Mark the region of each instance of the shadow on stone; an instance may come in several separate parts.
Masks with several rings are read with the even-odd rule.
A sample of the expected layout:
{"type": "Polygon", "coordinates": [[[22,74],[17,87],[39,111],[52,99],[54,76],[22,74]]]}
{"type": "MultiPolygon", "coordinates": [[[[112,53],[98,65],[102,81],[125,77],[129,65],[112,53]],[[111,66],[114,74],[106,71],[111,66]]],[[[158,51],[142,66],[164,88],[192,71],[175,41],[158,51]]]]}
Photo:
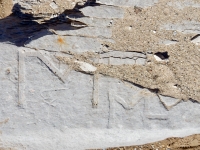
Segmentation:
{"type": "MultiPolygon", "coordinates": [[[[73,24],[75,22],[65,16],[71,15],[75,15],[79,17],[84,17],[84,15],[78,10],[81,8],[89,6],[94,6],[96,1],[92,0],[88,0],[83,6],[79,6],[78,4],[71,10],[66,10],[62,13],[55,17],[51,17],[50,15],[48,20],[43,20],[42,14],[39,14],[42,16],[34,16],[31,14],[22,13],[22,11],[20,10],[26,9],[17,4],[15,4],[12,9],[12,14],[2,19],[0,19],[0,42],[4,42],[16,45],[17,46],[24,46],[24,43],[27,41],[37,33],[40,32],[44,34],[40,34],[40,37],[50,34],[54,34],[49,31],[50,27],[53,30],[55,25],[61,24],[65,24],[67,26],[58,30],[76,30],[80,28],[83,28],[85,26],[72,26],[72,22],[73,24]]],[[[81,22],[77,22],[75,23],[82,24],[81,22]]]]}

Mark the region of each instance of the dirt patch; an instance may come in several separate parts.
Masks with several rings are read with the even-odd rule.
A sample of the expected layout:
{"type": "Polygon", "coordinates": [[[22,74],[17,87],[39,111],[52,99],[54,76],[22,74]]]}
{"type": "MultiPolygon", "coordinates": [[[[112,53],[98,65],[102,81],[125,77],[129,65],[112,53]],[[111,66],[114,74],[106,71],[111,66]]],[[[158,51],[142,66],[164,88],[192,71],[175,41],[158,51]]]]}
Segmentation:
{"type": "MultiPolygon", "coordinates": [[[[200,45],[192,42],[192,39],[198,35],[194,32],[190,33],[185,33],[175,30],[169,30],[162,27],[168,24],[176,24],[181,25],[183,21],[194,22],[200,22],[200,17],[197,15],[200,14],[200,8],[188,6],[181,9],[175,7],[174,2],[178,2],[183,3],[183,0],[177,1],[161,0],[153,6],[146,8],[134,7],[124,8],[125,12],[125,17],[122,19],[115,19],[112,29],[113,34],[111,38],[115,41],[114,43],[104,42],[103,44],[108,50],[141,52],[147,56],[147,60],[145,65],[106,65],[99,63],[94,64],[98,69],[99,73],[131,82],[150,89],[157,89],[157,93],[163,95],[185,100],[192,99],[200,102],[200,82],[199,78],[200,72],[200,58],[199,60],[200,53],[199,49],[200,45]],[[166,40],[169,44],[164,44],[166,40]]],[[[91,59],[89,57],[83,60],[87,62],[91,59]]],[[[68,60],[67,64],[69,64],[68,60]]]]}
{"type": "Polygon", "coordinates": [[[13,3],[12,0],[0,0],[0,19],[1,19],[11,14],[12,12],[13,3]]]}
{"type": "MultiPolygon", "coordinates": [[[[130,66],[120,66],[114,69],[122,70],[119,76],[126,80],[130,81],[148,88],[153,89],[158,88],[160,94],[166,95],[185,100],[192,99],[200,101],[200,82],[198,78],[200,74],[200,63],[199,54],[200,56],[199,46],[191,42],[192,37],[196,35],[195,33],[185,33],[174,30],[168,30],[161,28],[166,24],[180,24],[184,21],[193,22],[199,22],[200,18],[198,15],[200,12],[200,8],[190,7],[186,7],[179,9],[168,4],[176,1],[160,0],[158,3],[151,7],[144,9],[136,7],[125,9],[125,17],[122,19],[115,20],[115,24],[113,28],[113,35],[112,37],[115,41],[115,43],[105,43],[109,49],[112,49],[122,51],[134,51],[146,53],[148,57],[146,66],[135,66],[130,68],[130,66]],[[168,56],[167,61],[162,61],[162,58],[158,58],[155,54],[161,54],[166,52],[168,56]],[[161,44],[161,41],[170,41],[176,44],[161,44]],[[156,60],[154,56],[161,60],[161,61],[156,60]],[[129,68],[132,70],[125,70],[129,68]]],[[[108,66],[106,74],[117,77],[116,72],[110,73],[110,69],[113,69],[113,66],[108,66]]],[[[175,2],[184,2],[180,0],[175,2]]]]}
{"type": "MultiPolygon", "coordinates": [[[[106,150],[195,150],[200,149],[200,134],[196,134],[194,135],[193,135],[181,138],[176,137],[168,138],[164,140],[156,142],[146,144],[142,145],[128,146],[116,147],[110,148],[106,148],[106,150]]],[[[101,149],[92,149],[95,150],[103,150],[101,149]]]]}

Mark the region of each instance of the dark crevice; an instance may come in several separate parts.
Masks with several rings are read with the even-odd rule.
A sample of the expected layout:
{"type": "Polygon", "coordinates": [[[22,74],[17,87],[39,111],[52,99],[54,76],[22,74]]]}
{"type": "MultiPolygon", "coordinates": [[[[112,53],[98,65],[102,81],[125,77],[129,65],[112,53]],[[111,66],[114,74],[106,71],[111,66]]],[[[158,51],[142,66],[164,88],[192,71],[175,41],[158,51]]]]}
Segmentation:
{"type": "Polygon", "coordinates": [[[75,9],[79,9],[89,6],[93,6],[93,7],[102,5],[98,3],[97,4],[96,0],[87,0],[87,3],[86,1],[84,5],[80,5],[77,3],[75,7],[75,9]]]}
{"type": "Polygon", "coordinates": [[[105,44],[104,47],[109,48],[109,45],[105,44]]]}
{"type": "Polygon", "coordinates": [[[191,38],[191,41],[195,39],[200,36],[200,34],[199,34],[195,35],[195,36],[191,38]]]}
{"type": "Polygon", "coordinates": [[[176,42],[180,42],[177,40],[172,39],[171,41],[176,42]]]}
{"type": "Polygon", "coordinates": [[[199,105],[200,102],[196,100],[190,98],[189,100],[194,103],[198,103],[199,105]]]}
{"type": "MultiPolygon", "coordinates": [[[[147,87],[144,87],[143,86],[136,83],[130,82],[132,81],[125,80],[124,81],[133,85],[137,87],[142,89],[145,88],[147,87]]],[[[148,89],[149,88],[147,88],[147,89],[148,89]]]]}
{"type": "Polygon", "coordinates": [[[148,89],[150,92],[158,94],[160,93],[160,90],[157,88],[153,89],[148,89]]]}
{"type": "Polygon", "coordinates": [[[165,60],[169,58],[168,52],[158,52],[154,54],[160,58],[160,59],[165,60]]]}

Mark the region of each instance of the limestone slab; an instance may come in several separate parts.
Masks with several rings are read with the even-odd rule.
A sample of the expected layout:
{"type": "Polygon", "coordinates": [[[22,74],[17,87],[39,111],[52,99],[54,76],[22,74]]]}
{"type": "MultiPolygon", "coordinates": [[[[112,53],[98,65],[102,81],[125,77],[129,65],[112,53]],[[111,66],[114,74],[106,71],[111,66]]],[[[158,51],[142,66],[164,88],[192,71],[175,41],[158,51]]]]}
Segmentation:
{"type": "Polygon", "coordinates": [[[27,3],[23,2],[23,7],[32,9],[32,6],[42,7],[40,16],[51,15],[59,11],[64,17],[65,21],[59,18],[51,20],[47,23],[26,24],[26,29],[20,16],[11,16],[18,18],[17,26],[14,18],[12,24],[5,21],[11,17],[0,20],[0,37],[1,41],[0,46],[0,93],[1,97],[0,114],[1,147],[5,149],[25,149],[32,150],[43,149],[53,150],[57,149],[62,150],[74,149],[74,150],[123,146],[152,142],[174,136],[185,136],[199,133],[200,115],[200,106],[198,97],[199,91],[198,77],[199,73],[199,23],[194,15],[199,15],[194,13],[186,20],[184,13],[198,11],[199,4],[187,1],[180,2],[186,9],[170,9],[175,6],[166,1],[148,0],[130,0],[124,1],[116,0],[84,1],[80,5],[80,1],[74,1],[67,7],[61,5],[61,1],[33,1],[27,3]],[[21,47],[12,41],[22,41],[23,38],[26,42],[21,47]],[[48,12],[43,10],[48,6],[48,12]],[[67,10],[63,13],[59,10],[67,10]],[[24,30],[28,32],[20,32],[24,30]]]}

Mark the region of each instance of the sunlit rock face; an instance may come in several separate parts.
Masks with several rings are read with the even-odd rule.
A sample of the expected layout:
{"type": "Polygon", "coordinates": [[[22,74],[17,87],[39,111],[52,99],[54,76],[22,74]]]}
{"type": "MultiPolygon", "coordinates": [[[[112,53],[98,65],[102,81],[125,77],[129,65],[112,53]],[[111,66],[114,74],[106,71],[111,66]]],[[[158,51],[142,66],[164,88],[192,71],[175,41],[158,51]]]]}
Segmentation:
{"type": "MultiPolygon", "coordinates": [[[[160,140],[170,137],[180,137],[199,133],[200,114],[199,110],[200,90],[199,74],[200,74],[199,44],[200,12],[200,2],[183,0],[178,1],[170,0],[112,0],[108,1],[104,0],[82,0],[66,1],[35,0],[27,1],[23,0],[5,1],[1,0],[0,25],[0,84],[1,104],[0,108],[1,142],[1,147],[5,149],[43,149],[54,150],[103,148],[120,146],[137,145],[160,140]],[[5,11],[10,12],[5,15],[5,11]]],[[[173,138],[163,143],[165,148],[196,148],[200,145],[199,136],[196,135],[185,140],[173,138]],[[181,145],[181,141],[188,141],[181,145]]],[[[155,148],[159,148],[159,144],[155,143],[155,148]]]]}
{"type": "Polygon", "coordinates": [[[5,17],[6,17],[11,14],[12,10],[11,12],[13,5],[13,1],[11,0],[0,0],[0,11],[1,9],[0,14],[0,19],[4,18],[5,17]]]}

